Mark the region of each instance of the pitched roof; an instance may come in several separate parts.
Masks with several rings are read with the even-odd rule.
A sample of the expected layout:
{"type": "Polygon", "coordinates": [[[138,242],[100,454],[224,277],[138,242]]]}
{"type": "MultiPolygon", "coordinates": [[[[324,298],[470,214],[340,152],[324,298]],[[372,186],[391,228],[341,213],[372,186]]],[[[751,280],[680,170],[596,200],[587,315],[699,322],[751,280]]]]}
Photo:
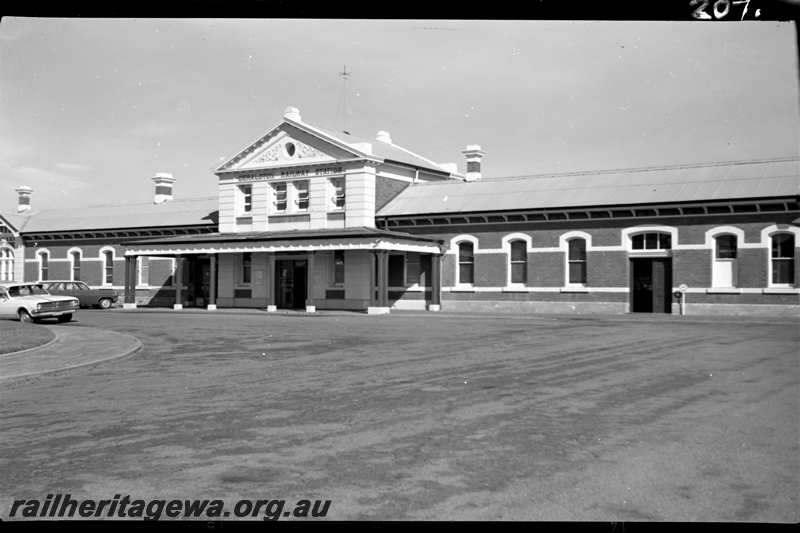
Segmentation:
{"type": "Polygon", "coordinates": [[[433,161],[396,144],[382,141],[366,139],[342,132],[337,132],[315,126],[311,127],[327,135],[336,139],[340,142],[357,149],[353,144],[370,143],[372,155],[390,161],[397,162],[421,168],[449,174],[449,172],[433,161]]]}
{"type": "Polygon", "coordinates": [[[689,165],[653,168],[572,173],[568,174],[486,179],[472,182],[449,181],[412,184],[378,211],[377,216],[391,216],[447,213],[644,204],[696,201],[796,196],[800,193],[800,159],[777,160],[700,165],[689,165]]]}
{"type": "Polygon", "coordinates": [[[63,231],[106,230],[130,228],[210,225],[217,225],[218,197],[205,197],[204,198],[178,199],[159,204],[148,203],[108,205],[82,208],[52,209],[39,211],[26,216],[23,225],[17,229],[22,233],[30,233],[63,231]]]}

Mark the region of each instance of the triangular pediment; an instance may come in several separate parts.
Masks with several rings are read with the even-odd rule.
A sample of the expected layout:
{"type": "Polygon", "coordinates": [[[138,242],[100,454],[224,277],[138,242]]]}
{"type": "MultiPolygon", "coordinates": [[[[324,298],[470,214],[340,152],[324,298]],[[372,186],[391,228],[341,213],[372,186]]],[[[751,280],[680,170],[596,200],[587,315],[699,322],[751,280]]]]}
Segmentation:
{"type": "Polygon", "coordinates": [[[282,123],[240,152],[218,168],[218,171],[230,171],[272,168],[305,163],[322,163],[335,162],[341,159],[350,159],[358,154],[348,150],[286,123],[282,123]]]}

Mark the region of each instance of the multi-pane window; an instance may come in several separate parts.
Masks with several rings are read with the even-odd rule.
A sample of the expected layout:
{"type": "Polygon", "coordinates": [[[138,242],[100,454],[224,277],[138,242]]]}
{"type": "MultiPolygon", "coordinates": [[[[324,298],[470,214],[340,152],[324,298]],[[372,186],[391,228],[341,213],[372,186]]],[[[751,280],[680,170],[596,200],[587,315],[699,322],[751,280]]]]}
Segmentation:
{"type": "Polygon", "coordinates": [[[345,205],[345,181],[343,177],[336,178],[331,178],[330,181],[332,192],[332,206],[337,209],[342,209],[345,205]]]}
{"type": "Polygon", "coordinates": [[[461,242],[458,246],[458,283],[463,284],[472,284],[474,281],[474,247],[472,242],[461,242]]]}
{"type": "Polygon", "coordinates": [[[276,211],[281,212],[286,211],[287,207],[287,184],[283,182],[273,184],[273,188],[275,200],[275,207],[276,211]]]}
{"type": "Polygon", "coordinates": [[[510,282],[516,284],[525,284],[527,281],[527,242],[520,240],[510,242],[510,255],[509,259],[510,265],[510,282]]]}
{"type": "Polygon", "coordinates": [[[80,280],[81,259],[81,255],[79,251],[73,251],[70,253],[71,257],[71,265],[72,271],[71,273],[73,282],[80,280]]]}
{"type": "Polygon", "coordinates": [[[654,232],[642,233],[631,236],[633,250],[667,250],[671,249],[671,236],[669,233],[654,232]]]}
{"type": "Polygon", "coordinates": [[[345,256],[343,250],[334,251],[333,260],[333,281],[334,285],[343,285],[345,278],[345,256]]]}
{"type": "Polygon", "coordinates": [[[568,283],[573,284],[586,284],[587,275],[586,260],[586,241],[581,238],[568,240],[568,283]]]}
{"type": "Polygon", "coordinates": [[[785,233],[780,233],[772,236],[771,241],[771,283],[777,285],[793,285],[795,281],[794,271],[795,267],[794,251],[795,245],[795,239],[793,234],[785,233]]]}
{"type": "Polygon", "coordinates": [[[11,281],[14,276],[14,255],[12,250],[8,248],[0,248],[0,281],[11,281]]]}
{"type": "Polygon", "coordinates": [[[109,250],[103,251],[104,263],[104,284],[109,285],[113,284],[113,252],[109,250]]]}
{"type": "Polygon", "coordinates": [[[39,281],[48,281],[49,265],[49,252],[41,252],[39,255],[39,281]]]}
{"type": "Polygon", "coordinates": [[[296,193],[296,200],[295,200],[298,210],[307,210],[309,207],[309,184],[308,180],[302,180],[300,181],[296,181],[293,183],[296,193]]]}
{"type": "Polygon", "coordinates": [[[240,197],[241,213],[247,214],[252,212],[252,185],[239,185],[240,197]]]}
{"type": "Polygon", "coordinates": [[[242,284],[249,284],[251,280],[252,258],[251,253],[243,253],[241,257],[241,266],[240,279],[242,284]]]}

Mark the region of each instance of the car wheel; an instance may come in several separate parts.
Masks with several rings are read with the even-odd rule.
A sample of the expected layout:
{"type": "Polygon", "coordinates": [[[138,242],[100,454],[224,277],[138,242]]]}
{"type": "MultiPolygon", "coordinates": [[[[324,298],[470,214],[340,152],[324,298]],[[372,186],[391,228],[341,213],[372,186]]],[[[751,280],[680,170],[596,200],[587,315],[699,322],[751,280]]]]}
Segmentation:
{"type": "Polygon", "coordinates": [[[102,309],[109,309],[111,306],[111,300],[107,298],[103,298],[99,300],[99,307],[102,309]]]}
{"type": "Polygon", "coordinates": [[[63,323],[71,321],[73,316],[72,313],[68,313],[70,314],[66,314],[58,316],[57,319],[59,323],[63,323]]]}
{"type": "Polygon", "coordinates": [[[21,309],[18,312],[18,318],[21,323],[32,323],[33,319],[27,310],[21,309]]]}

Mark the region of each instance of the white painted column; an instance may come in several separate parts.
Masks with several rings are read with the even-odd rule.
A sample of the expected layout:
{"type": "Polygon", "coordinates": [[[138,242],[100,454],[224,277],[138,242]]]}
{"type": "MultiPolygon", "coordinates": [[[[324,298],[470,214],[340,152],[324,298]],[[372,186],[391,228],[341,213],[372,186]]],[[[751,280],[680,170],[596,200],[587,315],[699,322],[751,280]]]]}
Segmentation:
{"type": "Polygon", "coordinates": [[[376,186],[375,167],[366,163],[362,168],[347,171],[345,178],[345,227],[375,227],[375,190],[376,186]]]}

